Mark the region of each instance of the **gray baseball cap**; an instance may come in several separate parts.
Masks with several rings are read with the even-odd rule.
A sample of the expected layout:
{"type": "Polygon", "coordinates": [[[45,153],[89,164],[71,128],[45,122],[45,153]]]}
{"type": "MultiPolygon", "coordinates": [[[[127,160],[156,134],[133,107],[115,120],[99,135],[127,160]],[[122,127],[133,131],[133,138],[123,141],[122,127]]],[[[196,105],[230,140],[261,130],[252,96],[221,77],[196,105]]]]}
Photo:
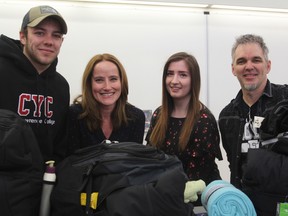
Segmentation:
{"type": "Polygon", "coordinates": [[[44,5],[40,6],[39,6],[31,8],[26,14],[23,19],[22,25],[21,27],[21,31],[23,31],[27,26],[31,27],[35,27],[42,21],[48,17],[53,17],[58,20],[61,26],[62,32],[64,34],[68,33],[67,32],[67,25],[65,21],[59,12],[50,6],[44,5]]]}

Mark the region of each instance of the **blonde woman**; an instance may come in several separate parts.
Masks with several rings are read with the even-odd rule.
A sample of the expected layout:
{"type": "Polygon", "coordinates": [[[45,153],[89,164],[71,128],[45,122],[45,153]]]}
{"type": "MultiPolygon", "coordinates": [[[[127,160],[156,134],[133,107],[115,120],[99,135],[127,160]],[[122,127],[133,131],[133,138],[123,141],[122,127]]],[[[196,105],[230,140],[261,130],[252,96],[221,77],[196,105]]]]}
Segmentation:
{"type": "Polygon", "coordinates": [[[70,152],[76,149],[100,143],[104,140],[118,141],[121,142],[127,141],[143,143],[145,120],[145,116],[143,111],[127,102],[128,92],[128,81],[125,69],[118,59],[114,56],[110,54],[99,54],[91,58],[87,65],[83,75],[82,84],[82,94],[75,99],[73,105],[70,106],[69,119],[69,124],[70,152]]]}

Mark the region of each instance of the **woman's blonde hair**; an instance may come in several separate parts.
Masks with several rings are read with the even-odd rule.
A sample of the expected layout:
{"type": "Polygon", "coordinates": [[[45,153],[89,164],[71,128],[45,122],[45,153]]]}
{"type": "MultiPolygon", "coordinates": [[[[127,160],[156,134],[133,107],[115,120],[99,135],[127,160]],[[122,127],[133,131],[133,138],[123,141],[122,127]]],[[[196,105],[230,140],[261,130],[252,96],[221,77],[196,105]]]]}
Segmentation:
{"type": "Polygon", "coordinates": [[[91,58],[87,65],[83,74],[82,81],[82,94],[75,98],[73,104],[81,104],[83,111],[79,116],[80,120],[85,118],[89,131],[94,131],[101,128],[102,123],[102,119],[99,107],[101,105],[95,99],[92,92],[92,77],[95,66],[100,62],[104,61],[108,61],[113,63],[117,66],[119,73],[121,85],[121,94],[112,113],[112,121],[113,127],[117,129],[123,124],[127,125],[128,119],[125,110],[126,105],[128,96],[128,81],[125,69],[118,59],[114,56],[110,54],[104,53],[106,54],[98,54],[91,58]]]}

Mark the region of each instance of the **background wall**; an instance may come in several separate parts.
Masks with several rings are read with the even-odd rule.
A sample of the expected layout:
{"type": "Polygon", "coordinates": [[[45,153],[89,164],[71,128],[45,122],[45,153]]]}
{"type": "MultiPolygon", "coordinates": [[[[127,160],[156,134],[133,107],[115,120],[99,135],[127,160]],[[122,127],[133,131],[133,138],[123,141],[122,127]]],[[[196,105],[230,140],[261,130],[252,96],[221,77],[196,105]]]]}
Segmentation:
{"type": "MultiPolygon", "coordinates": [[[[201,99],[211,110],[217,119],[222,108],[236,95],[240,88],[238,82],[231,72],[231,58],[230,51],[236,37],[242,34],[251,33],[262,35],[270,49],[270,57],[272,61],[272,69],[268,77],[275,83],[287,83],[288,75],[287,71],[288,29],[288,15],[281,13],[261,13],[257,12],[197,9],[127,6],[80,3],[42,2],[41,4],[48,4],[56,8],[63,15],[68,25],[68,33],[65,38],[59,58],[58,71],[70,82],[71,92],[71,101],[80,93],[82,74],[87,63],[92,56],[99,53],[111,53],[118,57],[123,64],[127,71],[129,83],[129,101],[140,108],[154,110],[161,104],[161,79],[163,66],[168,57],[175,52],[184,51],[191,53],[196,57],[200,65],[202,78],[201,99]],[[208,15],[204,15],[204,11],[209,11],[208,15]]],[[[29,1],[18,1],[17,5],[11,1],[0,1],[0,19],[1,33],[13,38],[18,38],[19,31],[23,16],[31,7],[40,4],[29,1]]],[[[228,162],[225,160],[218,162],[223,179],[229,180],[228,162]]],[[[224,150],[222,156],[226,156],[224,150]]]]}

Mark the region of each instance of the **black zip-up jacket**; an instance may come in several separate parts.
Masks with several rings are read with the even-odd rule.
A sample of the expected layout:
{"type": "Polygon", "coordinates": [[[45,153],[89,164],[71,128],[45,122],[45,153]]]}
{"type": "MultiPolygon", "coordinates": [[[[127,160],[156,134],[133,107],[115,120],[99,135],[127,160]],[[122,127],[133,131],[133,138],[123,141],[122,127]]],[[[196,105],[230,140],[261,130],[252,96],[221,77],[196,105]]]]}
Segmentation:
{"type": "MultiPolygon", "coordinates": [[[[241,146],[244,128],[247,113],[245,113],[241,110],[240,105],[243,95],[241,89],[235,98],[220,112],[219,119],[219,127],[221,135],[222,140],[222,144],[226,152],[229,163],[230,172],[231,172],[230,178],[230,182],[237,188],[241,189],[241,178],[242,180],[241,171],[242,162],[241,159],[241,146]]],[[[257,116],[264,117],[276,104],[276,103],[288,98],[288,85],[279,85],[271,83],[268,79],[266,86],[262,95],[259,99],[257,103],[257,116]]]]}
{"type": "Polygon", "coordinates": [[[67,117],[70,99],[69,89],[69,85],[65,78],[56,71],[57,59],[51,64],[49,68],[40,74],[37,71],[28,59],[24,54],[19,40],[14,40],[2,35],[0,37],[0,108],[10,110],[18,114],[28,122],[37,138],[38,144],[43,155],[43,160],[59,160],[64,158],[67,150],[67,143],[65,138],[67,127],[67,117]]]}

